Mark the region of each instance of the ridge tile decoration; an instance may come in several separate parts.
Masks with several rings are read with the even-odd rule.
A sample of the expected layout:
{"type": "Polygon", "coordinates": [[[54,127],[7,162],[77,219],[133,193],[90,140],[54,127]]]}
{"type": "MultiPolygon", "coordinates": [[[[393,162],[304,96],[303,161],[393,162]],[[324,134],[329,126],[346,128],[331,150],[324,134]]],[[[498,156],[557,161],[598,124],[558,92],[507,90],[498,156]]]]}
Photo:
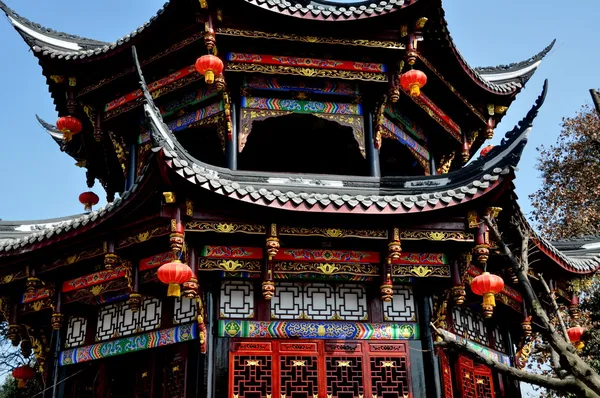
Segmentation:
{"type": "Polygon", "coordinates": [[[184,129],[191,126],[193,124],[216,114],[224,111],[224,107],[223,102],[220,101],[210,105],[187,114],[181,117],[171,121],[167,123],[167,126],[171,131],[176,132],[184,129]]]}
{"type": "Polygon", "coordinates": [[[419,339],[419,329],[417,323],[366,323],[311,321],[260,321],[220,320],[218,326],[218,337],[265,338],[303,338],[328,339],[381,340],[400,340],[419,339]]]}
{"type": "Polygon", "coordinates": [[[279,77],[273,77],[269,78],[262,76],[252,76],[245,79],[244,88],[260,90],[283,91],[301,91],[319,94],[359,95],[358,85],[347,82],[337,82],[326,80],[293,80],[289,78],[279,77]]]}
{"type": "Polygon", "coordinates": [[[139,271],[145,271],[151,269],[157,268],[164,264],[172,261],[178,259],[177,255],[171,251],[170,251],[141,259],[139,263],[139,271]]]}
{"type": "MultiPolygon", "coordinates": [[[[523,299],[520,293],[514,289],[507,285],[505,285],[503,290],[497,294],[497,300],[517,311],[522,313],[522,305],[523,299]]],[[[482,270],[471,264],[470,263],[466,270],[466,274],[464,277],[465,281],[470,284],[473,279],[477,276],[481,275],[483,272],[482,270]]]]}
{"type": "Polygon", "coordinates": [[[392,260],[391,271],[391,275],[394,279],[401,277],[450,277],[450,268],[446,256],[441,253],[412,253],[402,252],[399,259],[392,260]]]}
{"type": "Polygon", "coordinates": [[[385,108],[385,112],[390,118],[395,120],[402,124],[404,131],[416,138],[426,142],[427,138],[423,130],[417,124],[412,121],[407,117],[399,112],[389,108],[385,108]]]}
{"type": "Polygon", "coordinates": [[[383,117],[382,127],[391,133],[392,136],[398,141],[404,145],[412,149],[412,152],[418,155],[425,160],[429,162],[430,154],[428,150],[425,146],[420,144],[406,133],[398,126],[387,118],[383,117]]]}
{"type": "Polygon", "coordinates": [[[289,111],[297,113],[306,113],[310,114],[315,113],[339,114],[348,115],[362,115],[362,106],[359,104],[346,103],[324,102],[288,99],[249,97],[242,97],[241,104],[243,108],[276,110],[285,111],[289,111]]]}
{"type": "Polygon", "coordinates": [[[452,333],[445,330],[440,330],[445,336],[458,342],[462,344],[466,344],[470,348],[475,350],[486,357],[500,362],[508,366],[511,366],[511,362],[510,357],[506,355],[474,342],[452,333]]]}
{"type": "Polygon", "coordinates": [[[60,353],[59,366],[69,365],[130,353],[147,349],[165,346],[192,340],[197,338],[197,327],[195,323],[193,323],[166,329],[142,334],[135,336],[73,349],[64,351],[60,353]]]}
{"type": "Polygon", "coordinates": [[[256,234],[265,234],[265,226],[258,224],[233,223],[227,222],[211,222],[189,221],[185,223],[186,232],[190,231],[199,232],[235,233],[256,234]]]}
{"type": "Polygon", "coordinates": [[[387,230],[383,229],[350,229],[330,228],[308,227],[284,226],[281,226],[279,231],[280,235],[312,236],[319,236],[331,238],[360,238],[383,239],[387,239],[387,230]]]}
{"type": "Polygon", "coordinates": [[[401,230],[399,236],[401,240],[418,240],[441,241],[449,241],[474,242],[474,234],[472,233],[461,231],[441,231],[419,230],[401,230]]]}
{"type": "Polygon", "coordinates": [[[278,33],[272,33],[259,31],[234,29],[234,28],[221,27],[215,32],[219,35],[230,36],[256,38],[281,40],[310,43],[336,44],[340,45],[359,46],[380,48],[393,49],[403,49],[406,47],[401,43],[396,41],[355,39],[350,39],[330,37],[312,36],[307,36],[294,34],[278,33]]]}
{"type": "Polygon", "coordinates": [[[297,57],[267,55],[243,53],[227,53],[226,58],[227,62],[226,71],[239,71],[256,72],[280,74],[291,74],[309,77],[324,77],[346,79],[353,79],[374,81],[387,82],[387,69],[385,64],[378,63],[347,61],[297,57]]]}
{"type": "Polygon", "coordinates": [[[412,97],[405,91],[408,97],[412,100],[442,126],[445,130],[451,134],[457,141],[462,142],[462,132],[460,127],[444,112],[436,105],[423,93],[417,97],[412,97]]]}
{"type": "Polygon", "coordinates": [[[214,97],[219,93],[215,90],[213,86],[209,86],[194,90],[187,93],[178,98],[159,106],[160,113],[165,117],[169,116],[178,110],[185,107],[197,104],[204,101],[214,97]]]}
{"type": "Polygon", "coordinates": [[[294,261],[321,262],[360,263],[370,263],[379,264],[380,260],[380,256],[378,252],[367,252],[348,250],[328,250],[318,249],[314,250],[306,249],[281,249],[274,258],[275,261],[294,261]]]}

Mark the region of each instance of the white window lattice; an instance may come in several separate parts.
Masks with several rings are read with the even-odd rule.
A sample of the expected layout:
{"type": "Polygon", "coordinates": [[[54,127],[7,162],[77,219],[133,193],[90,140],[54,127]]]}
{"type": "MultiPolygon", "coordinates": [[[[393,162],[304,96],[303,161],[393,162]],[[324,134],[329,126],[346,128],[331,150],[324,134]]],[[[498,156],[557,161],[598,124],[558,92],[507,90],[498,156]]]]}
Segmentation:
{"type": "Polygon", "coordinates": [[[67,333],[65,343],[65,348],[68,348],[80,346],[84,344],[86,336],[87,323],[87,319],[82,317],[69,317],[67,329],[67,333]]]}
{"type": "Polygon", "coordinates": [[[384,321],[402,322],[413,322],[417,320],[417,313],[412,288],[409,286],[398,286],[393,288],[393,297],[391,302],[383,302],[384,321]]]}
{"type": "Polygon", "coordinates": [[[501,332],[499,326],[496,326],[493,331],[494,345],[496,350],[500,351],[501,352],[506,352],[506,346],[504,336],[501,332]]]}
{"type": "Polygon", "coordinates": [[[195,320],[196,316],[196,300],[182,297],[174,299],[174,309],[173,324],[179,324],[186,323],[195,320]]]}
{"type": "Polygon", "coordinates": [[[220,304],[220,316],[223,318],[230,318],[245,319],[254,317],[254,290],[251,282],[241,281],[222,281],[221,285],[220,304]]]}
{"type": "Polygon", "coordinates": [[[351,284],[343,284],[333,285],[322,283],[308,283],[304,284],[285,282],[281,282],[276,285],[276,292],[271,301],[271,314],[273,319],[298,319],[321,320],[368,320],[368,314],[366,293],[363,285],[351,284]]]}
{"type": "Polygon", "coordinates": [[[468,339],[482,344],[488,346],[490,345],[488,330],[482,315],[478,312],[468,307],[454,307],[452,315],[453,317],[453,324],[455,333],[468,339]]]}
{"type": "Polygon", "coordinates": [[[110,304],[100,308],[98,315],[98,319],[96,331],[96,342],[147,331],[154,330],[160,327],[161,321],[162,302],[158,299],[149,297],[145,298],[139,311],[134,313],[126,302],[110,304]]]}

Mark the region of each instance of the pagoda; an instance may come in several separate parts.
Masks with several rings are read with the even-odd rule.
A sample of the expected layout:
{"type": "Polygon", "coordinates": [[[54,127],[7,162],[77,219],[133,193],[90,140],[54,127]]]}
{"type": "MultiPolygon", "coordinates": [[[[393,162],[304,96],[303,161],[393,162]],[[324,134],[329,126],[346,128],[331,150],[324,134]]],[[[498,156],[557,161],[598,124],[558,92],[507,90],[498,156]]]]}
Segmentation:
{"type": "Polygon", "coordinates": [[[542,270],[562,302],[571,302],[568,280],[595,272],[600,266],[600,249],[588,242],[552,243],[533,232],[518,206],[513,184],[517,165],[547,90],[547,85],[523,120],[493,148],[485,144],[554,43],[526,61],[497,67],[474,68],[465,61],[451,39],[440,0],[170,0],[149,21],[113,44],[58,32],[23,18],[0,0],[0,7],[38,60],[57,111],[57,122],[38,120],[62,151],[86,171],[88,189],[100,183],[109,204],[94,210],[99,198],[91,191],[79,196],[87,212],[57,219],[32,221],[0,221],[0,313],[8,325],[9,339],[31,363],[45,387],[43,397],[369,398],[466,397],[520,397],[519,384],[468,357],[434,348],[432,322],[491,358],[515,367],[532,321],[515,279],[500,257],[483,219],[491,219],[511,244],[520,242],[511,222],[516,219],[529,230],[536,247],[534,270],[542,270]],[[473,281],[485,271],[505,281],[493,307],[476,295],[473,281]]]}

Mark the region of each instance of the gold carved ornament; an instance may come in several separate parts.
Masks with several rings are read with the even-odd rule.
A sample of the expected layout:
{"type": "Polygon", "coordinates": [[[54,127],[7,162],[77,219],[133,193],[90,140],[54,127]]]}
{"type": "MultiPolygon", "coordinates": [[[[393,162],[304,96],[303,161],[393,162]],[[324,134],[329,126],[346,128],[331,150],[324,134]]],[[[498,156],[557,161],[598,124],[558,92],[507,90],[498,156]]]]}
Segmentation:
{"type": "Polygon", "coordinates": [[[277,74],[298,75],[308,77],[314,77],[335,78],[349,80],[359,80],[381,82],[388,82],[387,74],[383,73],[359,71],[351,71],[331,69],[321,69],[306,67],[301,67],[281,65],[271,65],[244,63],[229,63],[226,68],[227,71],[235,71],[256,72],[270,74],[277,74]]]}

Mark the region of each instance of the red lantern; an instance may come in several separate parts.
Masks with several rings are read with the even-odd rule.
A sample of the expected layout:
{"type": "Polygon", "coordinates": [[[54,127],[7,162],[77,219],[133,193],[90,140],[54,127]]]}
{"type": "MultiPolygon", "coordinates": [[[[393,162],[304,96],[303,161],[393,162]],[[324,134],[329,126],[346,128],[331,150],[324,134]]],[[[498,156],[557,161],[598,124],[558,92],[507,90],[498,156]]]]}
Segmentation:
{"type": "Polygon", "coordinates": [[[64,116],[59,118],[56,125],[59,131],[63,132],[63,137],[67,142],[71,140],[73,134],[78,134],[82,129],[82,123],[76,118],[72,116],[64,116]]]}
{"type": "Polygon", "coordinates": [[[482,304],[484,315],[487,318],[491,317],[493,313],[493,307],[495,307],[495,295],[503,290],[504,286],[504,282],[502,278],[496,275],[486,272],[474,278],[471,283],[471,289],[474,293],[483,297],[483,304],[482,304]]]}
{"type": "Polygon", "coordinates": [[[224,65],[221,59],[213,55],[207,54],[209,55],[204,55],[197,59],[195,66],[196,70],[205,77],[206,84],[213,84],[215,76],[221,74],[224,68],[224,65]]]}
{"type": "Polygon", "coordinates": [[[487,156],[489,153],[494,147],[493,145],[489,145],[487,146],[481,150],[480,155],[483,157],[487,156]]]}
{"type": "Polygon", "coordinates": [[[419,70],[413,69],[408,71],[401,75],[400,82],[404,90],[409,90],[412,97],[416,97],[420,96],[420,89],[426,85],[427,81],[427,77],[425,73],[419,70]]]}
{"type": "Polygon", "coordinates": [[[577,327],[573,327],[568,329],[567,332],[569,339],[574,346],[579,350],[583,348],[584,347],[584,343],[581,339],[586,330],[585,328],[578,326],[577,327]]]}
{"type": "Polygon", "coordinates": [[[99,201],[99,197],[93,192],[89,191],[83,193],[79,195],[79,200],[84,206],[85,211],[88,212],[92,210],[92,206],[97,205],[99,201]]]}
{"type": "Polygon", "coordinates": [[[163,283],[169,285],[167,295],[170,297],[180,297],[180,284],[187,282],[193,277],[193,273],[190,267],[178,260],[173,261],[165,264],[160,267],[157,272],[158,279],[163,283]]]}
{"type": "Polygon", "coordinates": [[[18,384],[18,388],[22,389],[26,387],[27,382],[35,376],[35,370],[29,366],[23,365],[13,369],[12,374],[13,378],[17,380],[18,384]]]}

